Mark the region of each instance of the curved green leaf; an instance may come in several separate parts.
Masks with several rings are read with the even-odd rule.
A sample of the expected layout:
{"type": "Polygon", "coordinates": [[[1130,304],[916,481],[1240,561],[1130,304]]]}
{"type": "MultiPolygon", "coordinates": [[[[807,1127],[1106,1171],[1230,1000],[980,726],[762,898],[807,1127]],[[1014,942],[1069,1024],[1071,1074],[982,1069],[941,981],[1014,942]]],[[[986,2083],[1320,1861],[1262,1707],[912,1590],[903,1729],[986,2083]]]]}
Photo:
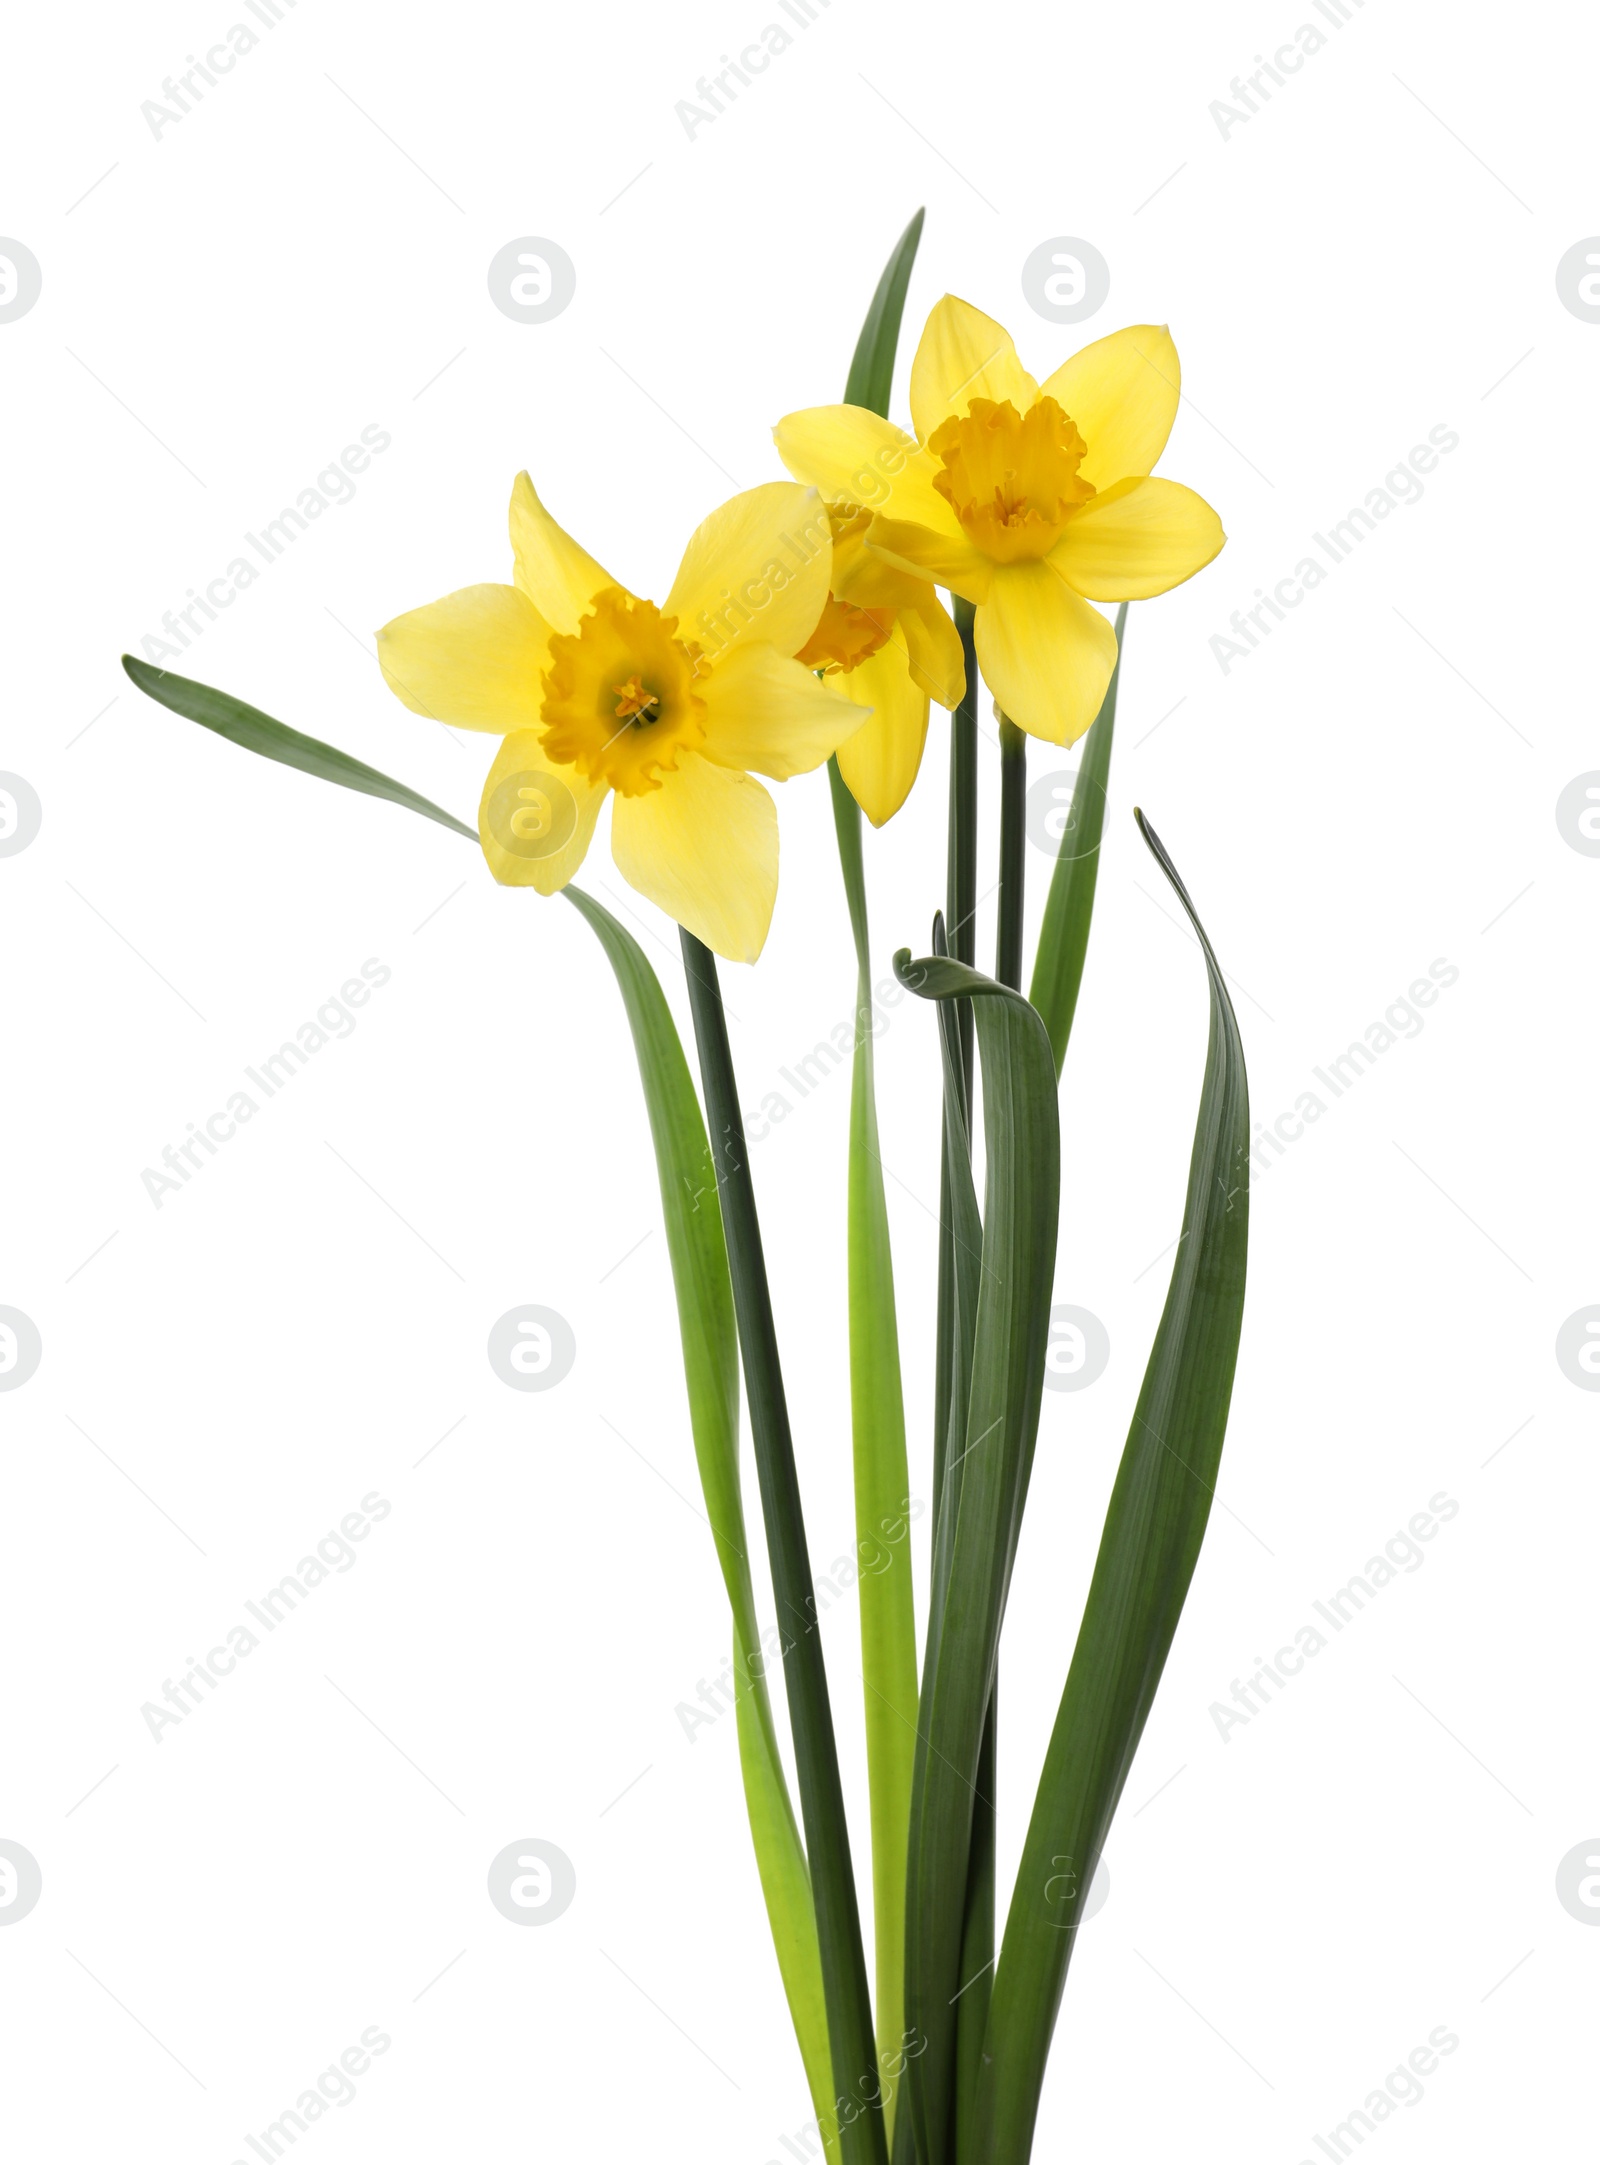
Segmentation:
{"type": "Polygon", "coordinates": [[[1167,1657],[1199,1553],[1219,1468],[1242,1323],[1248,1239],[1249,1106],[1243,1047],[1222,974],[1184,886],[1154,832],[1137,812],[1141,832],[1193,926],[1204,954],[1210,997],[1210,1032],[1183,1222],[1169,1290],[1110,1503],[1084,1616],[1042,1774],[1006,1927],[990,2010],[974,2154],[988,2165],[1027,2165],[1048,2052],[1075,1936],[1076,1895],[1089,1887],[1167,1657]]]}
{"type": "Polygon", "coordinates": [[[655,1152],[678,1313],[694,1443],[703,1492],[734,1621],[738,1735],[748,1814],[774,1943],[816,2113],[832,2150],[835,2105],[811,1883],[779,1753],[762,1657],[740,1489],[738,1343],[716,1172],[686,1059],[658,980],[637,942],[602,905],[570,886],[564,892],[596,934],[616,975],[634,1040],[655,1152]]]}
{"type": "Polygon", "coordinates": [[[900,326],[911,271],[926,214],[920,207],[906,228],[884,268],[862,327],[846,383],[845,402],[887,417],[900,326]]]}
{"type": "Polygon", "coordinates": [[[960,1974],[976,1785],[1009,1581],[1037,1432],[1049,1322],[1059,1198],[1059,1135],[1054,1067],[1044,1022],[1021,995],[955,960],[933,956],[914,964],[903,950],[894,962],[901,981],[927,998],[971,1001],[982,1073],[986,1180],[971,1376],[961,1448],[946,1464],[937,1567],[938,1628],[930,1634],[923,1679],[908,1870],[906,2017],[922,2048],[909,2064],[907,2086],[919,2165],[950,2165],[955,2153],[957,2009],[967,1979],[960,1974]]]}
{"type": "Polygon", "coordinates": [[[1082,978],[1096,890],[1127,610],[1125,602],[1116,615],[1117,659],[1099,714],[1087,733],[1067,823],[1063,831],[1042,922],[1029,996],[1045,1020],[1050,1035],[1058,1080],[1063,1067],[1082,978]]]}
{"type": "Polygon", "coordinates": [[[349,789],[401,805],[477,843],[477,831],[405,785],[328,744],[298,732],[228,694],[124,655],[121,666],[136,686],[158,703],[249,751],[349,789]]]}

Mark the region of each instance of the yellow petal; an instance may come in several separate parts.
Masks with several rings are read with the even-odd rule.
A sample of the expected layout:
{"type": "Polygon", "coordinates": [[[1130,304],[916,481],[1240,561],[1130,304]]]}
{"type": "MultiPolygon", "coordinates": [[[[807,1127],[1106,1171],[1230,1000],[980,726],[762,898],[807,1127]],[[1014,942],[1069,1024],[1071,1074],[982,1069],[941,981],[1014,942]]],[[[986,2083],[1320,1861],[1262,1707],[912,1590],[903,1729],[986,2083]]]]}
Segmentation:
{"type": "Polygon", "coordinates": [[[742,644],[764,642],[787,657],[799,651],[815,628],[827,597],[831,559],[831,531],[825,507],[814,488],[791,482],[774,482],[738,494],[705,519],[691,537],[663,609],[678,619],[678,639],[697,643],[714,665],[742,644]]]}
{"type": "Polygon", "coordinates": [[[538,718],[541,672],[546,665],[549,629],[525,596],[514,587],[485,584],[461,590],[393,620],[377,633],[378,659],[389,688],[413,711],[448,724],[500,734],[528,727],[538,718]]]}
{"type": "Polygon", "coordinates": [[[1020,415],[1039,397],[1039,387],[1022,366],[1009,333],[994,320],[959,298],[947,294],[937,303],[927,319],[913,363],[910,390],[912,414],[918,437],[925,444],[945,418],[965,413],[974,397],[1011,402],[1020,415]]]}
{"type": "Polygon", "coordinates": [[[755,962],[765,941],[777,892],[779,844],[776,809],[768,791],[750,777],[688,753],[657,790],[615,801],[612,830],[613,856],[625,880],[726,960],[755,962]]]}
{"type": "Polygon", "coordinates": [[[902,807],[914,783],[920,766],[928,728],[929,698],[912,680],[907,653],[898,636],[842,679],[852,699],[872,702],[873,716],[838,748],[840,775],[873,825],[880,828],[902,807]]]}
{"type": "Polygon", "coordinates": [[[1088,448],[1078,472],[1098,489],[1125,478],[1148,475],[1164,449],[1177,411],[1181,381],[1177,349],[1165,325],[1129,327],[1090,344],[1063,364],[1042,386],[1042,394],[1054,398],[1076,425],[1088,448]]]}
{"type": "Polygon", "coordinates": [[[563,530],[541,504],[526,471],[515,477],[509,512],[510,536],[514,555],[516,584],[557,632],[571,634],[597,594],[618,583],[563,530]]]}
{"type": "Polygon", "coordinates": [[[1079,593],[1104,602],[1141,599],[1164,593],[1187,579],[1217,556],[1226,538],[1217,514],[1202,497],[1177,482],[1146,476],[1119,482],[1074,513],[1048,559],[1079,593]]]}
{"type": "Polygon", "coordinates": [[[957,528],[953,509],[932,485],[940,466],[904,431],[862,407],[835,405],[802,410],[785,417],[772,432],[778,452],[791,473],[817,487],[829,502],[847,502],[940,528],[957,528]]]}
{"type": "Polygon", "coordinates": [[[923,580],[935,580],[971,601],[980,601],[986,596],[997,566],[970,543],[953,521],[950,529],[936,529],[920,524],[876,517],[869,531],[867,549],[884,557],[890,564],[923,580]]]}
{"type": "Polygon", "coordinates": [[[607,787],[590,781],[578,768],[557,766],[544,755],[537,730],[521,730],[506,737],[486,780],[479,811],[479,838],[493,877],[503,885],[531,886],[548,896],[565,886],[583,861],[607,787]]]}
{"type": "Polygon", "coordinates": [[[1109,621],[1070,588],[1046,560],[998,567],[987,602],[978,607],[975,624],[976,651],[982,673],[1003,712],[1025,732],[1058,745],[1070,745],[1085,733],[1099,711],[1116,658],[1116,637],[1109,621]]]}
{"type": "Polygon", "coordinates": [[[923,588],[928,600],[917,608],[903,612],[898,620],[898,633],[905,640],[912,679],[941,706],[952,711],[960,702],[965,689],[965,663],[961,638],[954,624],[934,597],[931,588],[923,588]]]}
{"type": "Polygon", "coordinates": [[[701,680],[706,710],[704,756],[721,766],[757,772],[781,781],[816,769],[833,753],[862,719],[807,668],[759,642],[747,642],[701,680]]]}

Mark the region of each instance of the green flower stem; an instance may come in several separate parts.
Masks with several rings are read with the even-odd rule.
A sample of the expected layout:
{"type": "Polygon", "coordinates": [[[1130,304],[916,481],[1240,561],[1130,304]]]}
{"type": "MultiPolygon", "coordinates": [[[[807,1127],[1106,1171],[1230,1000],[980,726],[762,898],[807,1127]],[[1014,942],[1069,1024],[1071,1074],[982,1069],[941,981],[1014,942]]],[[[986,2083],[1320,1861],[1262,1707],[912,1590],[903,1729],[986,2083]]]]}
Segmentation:
{"type": "MultiPolygon", "coordinates": [[[[965,687],[962,700],[951,716],[947,828],[946,950],[951,958],[972,964],[975,954],[977,765],[976,709],[979,683],[975,651],[973,605],[952,594],[952,611],[964,651],[965,687]]],[[[943,1503],[945,1463],[951,1411],[951,1379],[958,1367],[952,1335],[956,1327],[953,1241],[953,1204],[948,1156],[952,1141],[947,1120],[941,1150],[933,1482],[934,1529],[943,1503]]],[[[969,1137],[973,1097],[973,1020],[969,1001],[955,1002],[954,1051],[958,1082],[969,1137]]]]}
{"type": "MultiPolygon", "coordinates": [[[[961,1963],[963,1990],[957,2012],[956,2156],[964,2158],[970,2145],[993,1982],[996,1941],[997,1751],[998,1677],[990,1696],[976,1776],[961,1963]]],[[[996,981],[1015,990],[1021,984],[1025,874],[1026,735],[1004,716],[1000,723],[1001,787],[996,981]]]]}
{"type": "Polygon", "coordinates": [[[1023,936],[1026,763],[1026,735],[1008,719],[1000,718],[1001,790],[998,919],[995,977],[999,983],[1020,990],[1023,936]]]}
{"type": "Polygon", "coordinates": [[[837,2092],[841,2165],[885,2165],[887,2150],[870,2001],[845,1809],[798,1480],[759,1225],[715,959],[695,936],[680,932],[728,1257],[779,1626],[804,1833],[811,1873],[832,2061],[837,2092]]]}

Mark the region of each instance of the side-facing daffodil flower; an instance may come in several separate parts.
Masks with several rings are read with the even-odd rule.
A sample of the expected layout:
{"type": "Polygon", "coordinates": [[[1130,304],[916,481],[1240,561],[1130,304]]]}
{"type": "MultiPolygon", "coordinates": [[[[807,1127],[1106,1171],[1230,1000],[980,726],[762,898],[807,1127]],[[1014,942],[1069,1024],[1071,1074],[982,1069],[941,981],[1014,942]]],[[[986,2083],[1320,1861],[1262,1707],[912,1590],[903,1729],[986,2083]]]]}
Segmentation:
{"type": "Polygon", "coordinates": [[[962,697],[965,678],[961,641],[929,581],[906,573],[866,547],[873,515],[852,503],[829,505],[833,542],[831,588],[820,621],[797,659],[824,673],[829,688],[872,715],[837,750],[841,777],[874,826],[883,826],[904,804],[918,774],[928,727],[930,698],[953,709],[962,697]]]}
{"type": "Polygon", "coordinates": [[[393,620],[377,636],[387,684],[415,713],[503,737],[479,806],[479,838],[495,879],[553,894],[569,883],[586,854],[603,800],[613,794],[612,856],[626,881],[726,959],[754,962],[766,939],[777,891],[779,848],[775,803],[750,770],[780,780],[817,768],[861,723],[861,714],[793,658],[814,633],[829,593],[830,522],[814,489],[772,482],[732,498],[694,531],[665,604],[659,608],[624,589],[550,518],[524,472],[513,485],[510,520],[515,585],[474,585],[393,620]]]}
{"type": "Polygon", "coordinates": [[[1077,740],[1097,714],[1117,655],[1112,625],[1089,602],[1146,599],[1182,583],[1215,557],[1226,539],[1215,511],[1193,491],[1151,474],[1176,418],[1180,379],[1177,351],[1166,328],[1137,325],[1082,348],[1040,385],[1023,368],[1008,332],[972,306],[947,294],[930,313],[914,360],[910,388],[915,440],[866,409],[843,405],[798,411],[779,424],[775,440],[791,473],[874,513],[867,547],[906,572],[938,580],[976,605],[975,638],[980,670],[1003,711],[1023,730],[1060,745],[1077,740]]]}

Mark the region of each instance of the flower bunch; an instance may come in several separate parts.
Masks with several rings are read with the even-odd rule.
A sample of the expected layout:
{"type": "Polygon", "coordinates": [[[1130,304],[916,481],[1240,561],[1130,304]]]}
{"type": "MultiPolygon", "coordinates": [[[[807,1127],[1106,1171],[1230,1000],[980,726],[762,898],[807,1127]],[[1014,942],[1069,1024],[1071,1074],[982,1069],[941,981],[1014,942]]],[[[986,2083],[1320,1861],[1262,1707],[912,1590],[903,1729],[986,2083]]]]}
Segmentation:
{"type": "Polygon", "coordinates": [[[576,906],[614,970],[638,1054],[679,1314],[694,1451],[730,1608],[742,1772],[766,1913],[825,2149],[844,2165],[1026,2165],[1078,1918],[1177,1628],[1217,1479],[1245,1297],[1249,1113],[1242,1047],[1222,976],[1180,878],[1142,814],[1139,828],[1199,937],[1210,997],[1210,1037],[1180,1237],[1002,1928],[996,1887],[997,1714],[1002,1633],[1051,1352],[1061,1150],[1057,1092],[1089,945],[1128,604],[1164,593],[1209,564],[1225,537],[1204,499],[1154,472],[1179,411],[1179,357],[1167,329],[1140,325],[1097,340],[1036,381],[1000,324],[950,295],[929,314],[910,369],[910,432],[887,418],[900,321],[922,224],[920,212],[888,260],[857,344],[843,401],[786,415],[773,434],[788,475],[736,495],[696,526],[661,600],[636,594],[561,526],[522,472],[510,492],[510,582],[469,586],[393,619],[377,636],[384,681],[412,711],[496,738],[474,828],[381,772],[220,692],[126,659],[132,679],[161,704],[257,753],[407,808],[477,842],[495,880],[576,906]],[[780,884],[776,784],[827,769],[864,1026],[873,1012],[865,834],[899,812],[920,776],[934,706],[950,713],[945,887],[923,959],[896,953],[899,980],[930,1005],[928,1077],[941,1108],[938,1307],[926,1334],[935,1380],[926,1632],[919,1646],[904,1518],[912,1493],[870,1027],[855,1042],[847,1187],[851,1425],[859,1540],[877,1561],[859,1584],[871,1836],[870,1974],[792,1434],[716,960],[755,964],[767,939],[780,884]],[[1085,748],[1023,993],[1023,817],[1028,738],[1085,748]],[[623,879],[679,926],[700,1091],[656,973],[630,932],[576,883],[609,802],[611,855],[623,879]],[[741,1372],[759,1485],[796,1782],[784,1770],[739,1485],[741,1372]],[[980,683],[994,702],[1000,822],[995,966],[977,968],[976,819],[983,738],[980,683]]]}

